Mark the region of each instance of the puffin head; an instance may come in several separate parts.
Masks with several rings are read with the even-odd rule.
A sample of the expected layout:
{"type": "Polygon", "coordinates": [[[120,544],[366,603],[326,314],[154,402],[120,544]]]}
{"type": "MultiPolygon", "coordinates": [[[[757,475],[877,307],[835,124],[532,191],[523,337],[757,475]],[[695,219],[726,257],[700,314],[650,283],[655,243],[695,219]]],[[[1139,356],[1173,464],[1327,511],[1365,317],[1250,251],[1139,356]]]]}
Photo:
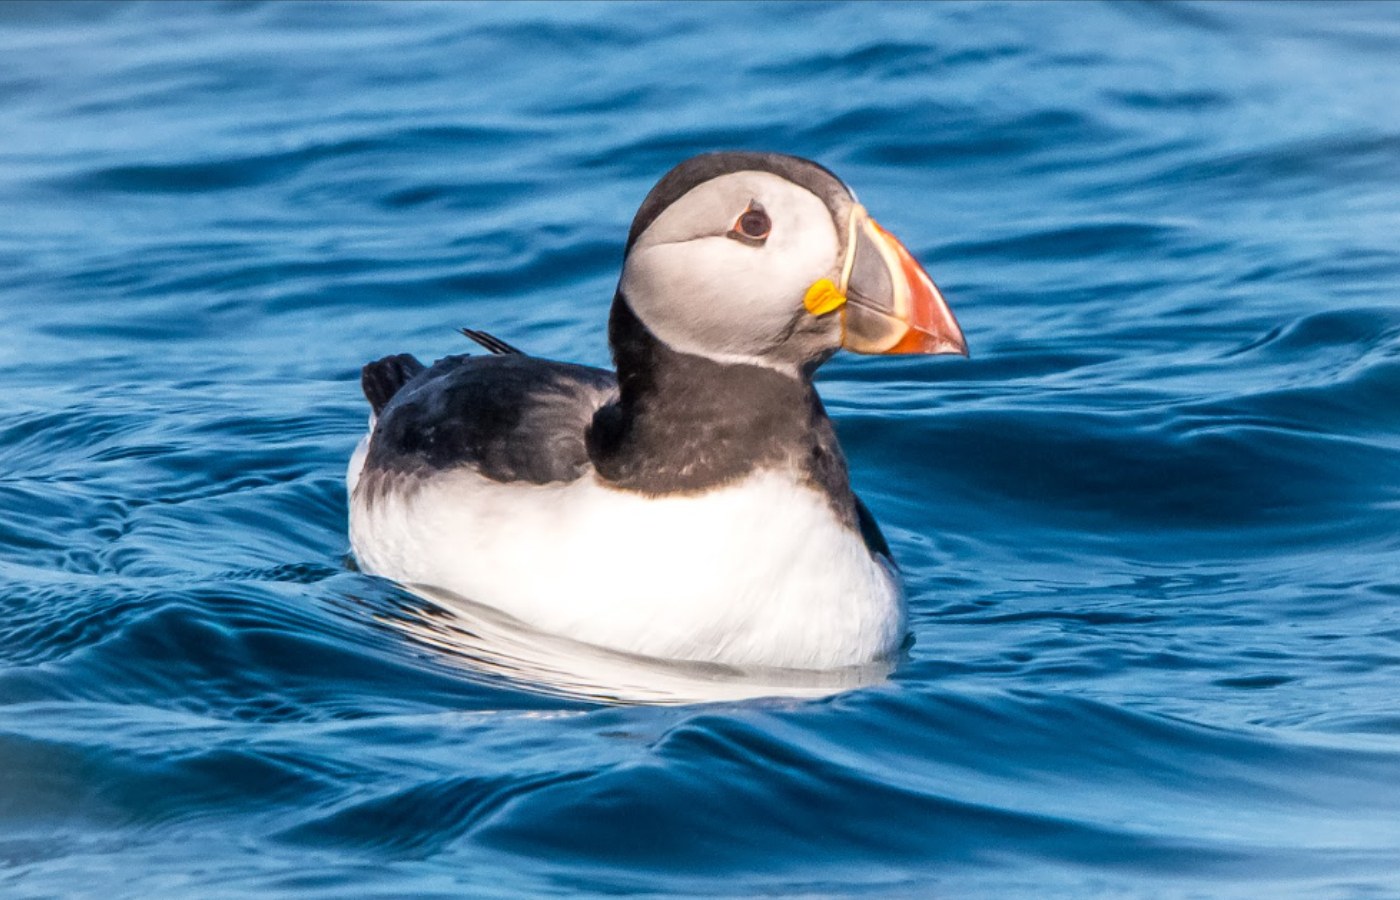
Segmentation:
{"type": "Polygon", "coordinates": [[[861,353],[968,354],[961,330],[935,284],[906,248],[871,219],[849,188],[823,166],[801,158],[771,153],[717,152],[690,158],[669,171],[648,194],[632,223],[612,321],[634,318],[662,343],[679,352],[721,361],[761,365],[793,373],[810,371],[842,347],[861,353]]]}

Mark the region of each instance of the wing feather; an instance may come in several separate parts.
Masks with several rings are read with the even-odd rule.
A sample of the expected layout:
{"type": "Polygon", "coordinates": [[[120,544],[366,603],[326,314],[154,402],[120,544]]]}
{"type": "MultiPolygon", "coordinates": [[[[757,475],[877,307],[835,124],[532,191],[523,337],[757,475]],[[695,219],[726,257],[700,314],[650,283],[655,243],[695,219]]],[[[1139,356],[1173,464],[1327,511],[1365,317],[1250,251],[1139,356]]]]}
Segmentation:
{"type": "Polygon", "coordinates": [[[422,474],[465,467],[495,481],[540,484],[575,480],[591,468],[584,437],[596,410],[616,397],[616,378],[605,370],[538,359],[515,352],[494,353],[490,356],[453,356],[442,359],[401,386],[380,409],[366,460],[366,472],[422,474]]]}

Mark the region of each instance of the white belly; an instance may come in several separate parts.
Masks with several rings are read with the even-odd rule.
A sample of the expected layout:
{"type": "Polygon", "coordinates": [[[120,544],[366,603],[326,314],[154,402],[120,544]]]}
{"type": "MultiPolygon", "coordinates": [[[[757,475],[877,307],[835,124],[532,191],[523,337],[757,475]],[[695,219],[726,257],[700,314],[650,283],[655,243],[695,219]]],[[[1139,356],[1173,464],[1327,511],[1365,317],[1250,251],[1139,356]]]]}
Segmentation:
{"type": "Polygon", "coordinates": [[[898,580],[886,563],[872,559],[859,535],[839,522],[822,495],[779,473],[757,474],[733,486],[694,496],[652,497],[612,489],[591,476],[567,485],[532,486],[502,485],[460,470],[421,481],[401,480],[402,491],[385,491],[370,501],[352,465],[351,542],[362,569],[403,583],[439,587],[501,610],[533,626],[605,647],[649,656],[735,665],[820,669],[868,663],[895,653],[905,634],[904,604],[898,580]]]}

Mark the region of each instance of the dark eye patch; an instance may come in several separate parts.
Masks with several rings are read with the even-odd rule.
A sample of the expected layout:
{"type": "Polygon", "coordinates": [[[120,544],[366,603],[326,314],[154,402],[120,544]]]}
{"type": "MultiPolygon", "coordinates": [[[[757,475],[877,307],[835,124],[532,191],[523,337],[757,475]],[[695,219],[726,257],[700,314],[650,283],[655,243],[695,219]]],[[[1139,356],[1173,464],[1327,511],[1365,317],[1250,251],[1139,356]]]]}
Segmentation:
{"type": "Polygon", "coordinates": [[[751,201],[748,207],[735,222],[727,236],[753,246],[759,246],[765,241],[771,231],[772,223],[770,217],[756,201],[751,201]]]}

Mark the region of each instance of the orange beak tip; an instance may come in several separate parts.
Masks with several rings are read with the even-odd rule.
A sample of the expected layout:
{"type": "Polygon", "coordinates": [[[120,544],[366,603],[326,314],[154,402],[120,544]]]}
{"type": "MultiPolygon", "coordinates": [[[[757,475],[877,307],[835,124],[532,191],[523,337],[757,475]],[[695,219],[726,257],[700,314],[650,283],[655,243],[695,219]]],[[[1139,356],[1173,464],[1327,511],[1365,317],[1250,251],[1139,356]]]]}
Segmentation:
{"type": "Polygon", "coordinates": [[[889,352],[907,352],[931,354],[956,354],[968,357],[966,341],[951,309],[928,273],[900,241],[881,230],[894,249],[911,295],[907,323],[910,332],[889,352]],[[909,350],[899,350],[907,343],[913,344],[909,350]]]}

